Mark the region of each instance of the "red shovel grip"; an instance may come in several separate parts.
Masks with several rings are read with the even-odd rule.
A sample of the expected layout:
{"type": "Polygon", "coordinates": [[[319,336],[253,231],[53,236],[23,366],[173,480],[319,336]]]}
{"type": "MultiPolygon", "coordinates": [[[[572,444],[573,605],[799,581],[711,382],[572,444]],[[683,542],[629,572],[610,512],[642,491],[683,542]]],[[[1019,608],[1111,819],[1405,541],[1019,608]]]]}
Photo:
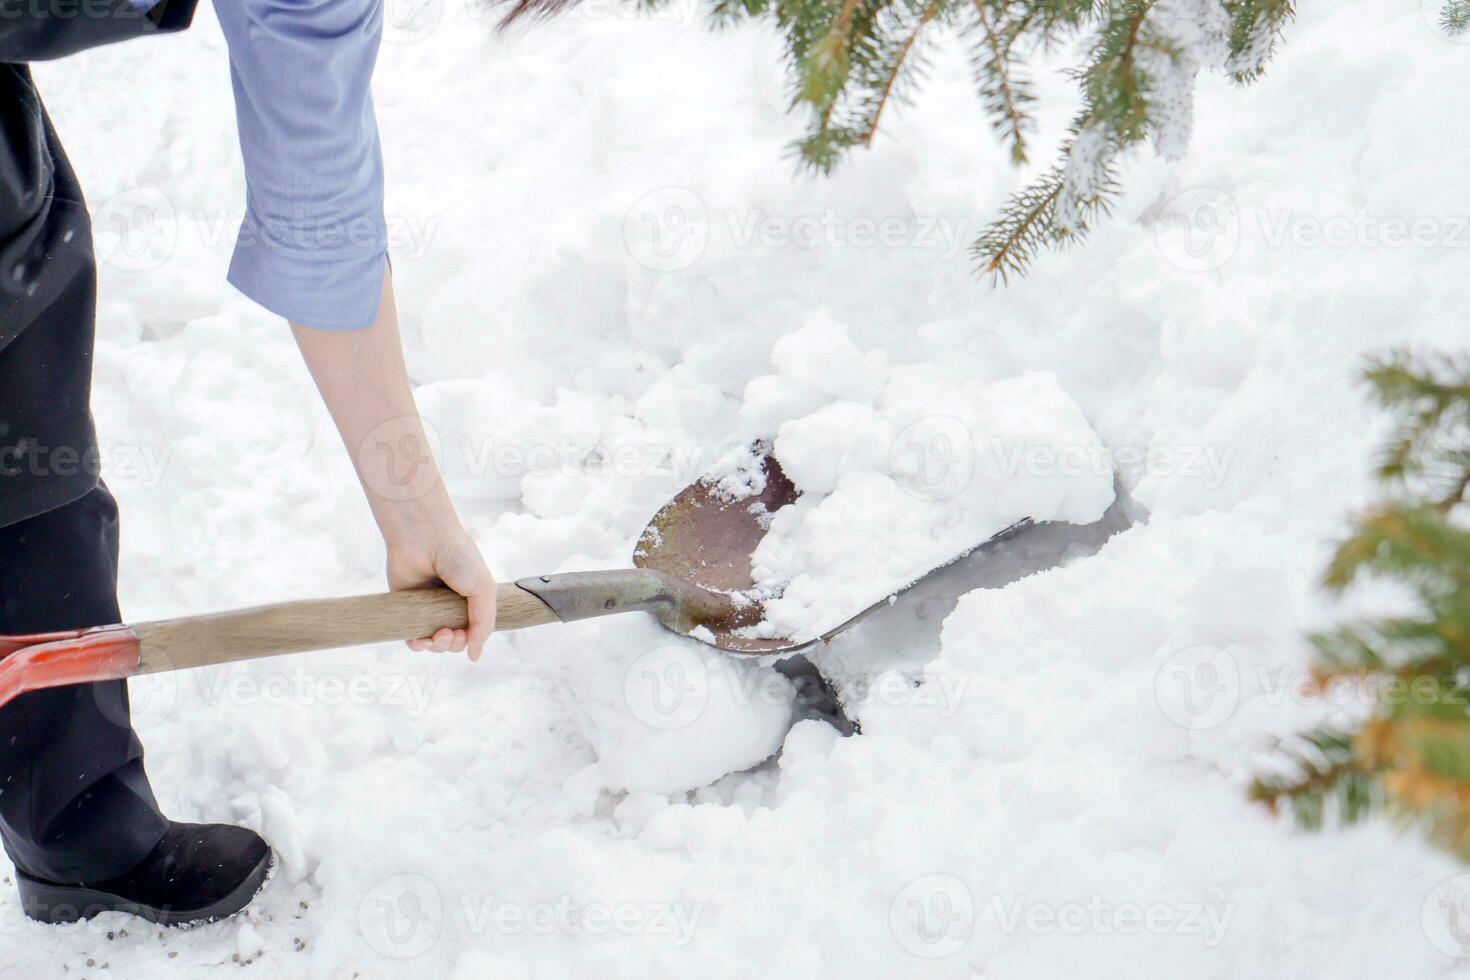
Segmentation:
{"type": "Polygon", "coordinates": [[[126,626],[108,626],[93,629],[24,636],[0,637],[0,706],[20,695],[35,690],[81,683],[127,678],[137,671],[141,659],[138,640],[132,629],[126,626]]]}

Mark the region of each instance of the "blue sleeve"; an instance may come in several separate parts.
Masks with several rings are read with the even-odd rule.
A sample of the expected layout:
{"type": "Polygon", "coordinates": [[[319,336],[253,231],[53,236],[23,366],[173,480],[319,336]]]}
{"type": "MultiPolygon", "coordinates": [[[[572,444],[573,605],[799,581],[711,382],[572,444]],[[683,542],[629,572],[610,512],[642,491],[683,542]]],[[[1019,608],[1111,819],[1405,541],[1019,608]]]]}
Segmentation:
{"type": "Polygon", "coordinates": [[[382,161],[370,91],[381,26],[381,0],[220,0],[215,6],[229,49],[239,135],[247,185],[246,211],[229,271],[229,282],[266,308],[299,325],[345,331],[369,326],[375,318],[386,267],[382,161]]]}

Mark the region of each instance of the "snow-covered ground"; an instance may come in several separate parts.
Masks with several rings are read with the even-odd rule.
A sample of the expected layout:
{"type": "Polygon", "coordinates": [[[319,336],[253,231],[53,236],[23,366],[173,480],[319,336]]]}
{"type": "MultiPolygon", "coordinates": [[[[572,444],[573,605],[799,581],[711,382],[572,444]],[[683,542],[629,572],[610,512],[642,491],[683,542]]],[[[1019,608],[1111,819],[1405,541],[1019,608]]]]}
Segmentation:
{"type": "MultiPolygon", "coordinates": [[[[1369,456],[1383,428],[1354,380],[1366,353],[1401,344],[1463,346],[1470,287],[1465,167],[1470,100],[1461,97],[1470,47],[1439,36],[1418,0],[1306,3],[1267,79],[1247,91],[1203,78],[1192,147],[1184,161],[1133,160],[1122,211],[1078,251],[1044,257],[1030,278],[997,292],[975,281],[964,247],[1020,178],[985,128],[961,57],[941,57],[917,105],[892,116],[880,144],[825,182],[792,177],[778,41],[762,30],[706,34],[687,1],[642,21],[602,0],[555,25],[498,39],[462,0],[434,0],[411,18],[395,2],[377,77],[397,285],[415,380],[464,515],[503,577],[625,564],[644,521],[720,451],[793,418],[797,437],[840,439],[854,392],[873,398],[869,368],[984,387],[1050,373],[1111,453],[1014,454],[1015,441],[956,446],[963,474],[1037,479],[1066,466],[1091,487],[1116,463],[1123,495],[1100,532],[1051,533],[1059,566],[1009,583],[972,562],[837,641],[820,657],[865,733],[845,740],[818,720],[791,725],[791,686],[771,668],[728,661],[637,616],[498,636],[480,665],[385,646],[161,677],[133,689],[154,783],[171,816],[256,826],[276,846],[278,871],[248,914],[185,933],[112,917],[56,929],[25,922],[9,888],[0,891],[0,974],[20,977],[182,977],[238,959],[257,977],[757,977],[1432,977],[1460,969],[1445,917],[1454,862],[1382,824],[1306,838],[1244,803],[1243,788],[1264,742],[1323,708],[1298,696],[1306,630],[1330,615],[1312,585],[1346,513],[1370,495],[1369,456]],[[843,356],[812,357],[794,334],[842,329],[843,356]]],[[[133,620],[380,587],[380,547],[341,450],[282,324],[231,292],[223,277],[243,198],[223,42],[207,6],[187,35],[95,52],[36,72],[95,211],[102,269],[96,410],[124,515],[124,609],[133,620]]],[[[1047,137],[1059,133],[1074,96],[1063,78],[1043,75],[1047,137]]],[[[955,415],[938,383],[930,426],[943,435],[955,415]]],[[[960,492],[943,465],[930,489],[960,492]]]]}

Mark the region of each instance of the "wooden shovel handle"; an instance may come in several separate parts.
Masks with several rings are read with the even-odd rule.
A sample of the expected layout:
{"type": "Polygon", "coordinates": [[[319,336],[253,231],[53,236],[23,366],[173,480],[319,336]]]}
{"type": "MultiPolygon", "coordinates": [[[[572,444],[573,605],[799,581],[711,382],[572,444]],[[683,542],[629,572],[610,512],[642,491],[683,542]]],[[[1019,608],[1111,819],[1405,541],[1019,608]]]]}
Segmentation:
{"type": "MultiPolygon", "coordinates": [[[[141,650],[139,674],[253,659],[262,657],[424,637],[441,628],[466,628],[468,620],[466,599],[444,587],[352,597],[292,602],[195,617],[133,625],[141,650]]],[[[513,583],[501,583],[497,595],[497,632],[557,622],[559,618],[541,600],[513,583]]]]}

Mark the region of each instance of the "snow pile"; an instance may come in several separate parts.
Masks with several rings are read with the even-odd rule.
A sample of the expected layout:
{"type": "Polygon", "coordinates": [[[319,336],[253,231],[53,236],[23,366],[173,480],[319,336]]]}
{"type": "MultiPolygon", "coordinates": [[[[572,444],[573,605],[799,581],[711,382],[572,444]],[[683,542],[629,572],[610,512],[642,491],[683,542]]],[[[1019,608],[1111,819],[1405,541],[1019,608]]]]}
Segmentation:
{"type": "Polygon", "coordinates": [[[676,794],[714,782],[725,774],[749,768],[777,753],[791,723],[793,694],[790,683],[779,674],[721,654],[701,644],[680,641],[651,620],[641,618],[619,625],[620,644],[567,665],[565,697],[579,730],[598,759],[593,795],[605,788],[622,791],[676,794]]]}
{"type": "Polygon", "coordinates": [[[978,380],[963,360],[889,367],[881,351],[861,352],[843,325],[821,309],[799,330],[777,341],[770,356],[779,373],[755,378],[746,388],[743,417],[767,424],[793,409],[820,403],[815,410],[779,421],[773,454],[804,496],[772,516],[769,533],[753,554],[756,586],[780,595],[768,601],[760,634],[807,639],[825,632],[1022,519],[1086,524],[1099,519],[1114,497],[1108,453],[1078,407],[1050,372],[1034,371],[999,381],[978,380]]]}

